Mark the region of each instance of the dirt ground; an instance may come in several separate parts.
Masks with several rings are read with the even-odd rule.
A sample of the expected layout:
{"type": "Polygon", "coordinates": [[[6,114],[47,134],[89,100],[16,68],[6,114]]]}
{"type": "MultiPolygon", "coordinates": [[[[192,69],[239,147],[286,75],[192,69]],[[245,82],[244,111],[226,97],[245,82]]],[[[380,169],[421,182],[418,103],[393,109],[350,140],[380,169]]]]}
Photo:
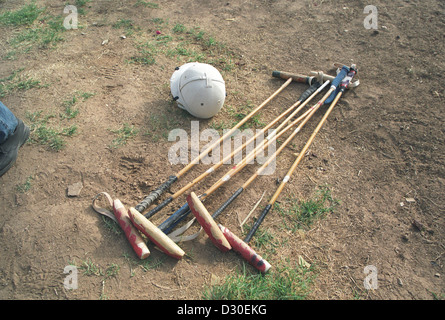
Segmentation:
{"type": "MultiPolygon", "coordinates": [[[[123,234],[115,235],[90,205],[94,196],[103,190],[129,207],[135,205],[169,176],[180,170],[184,165],[170,165],[167,152],[174,143],[162,137],[171,129],[180,128],[190,132],[190,121],[195,119],[178,109],[171,99],[169,81],[174,68],[191,58],[158,53],[155,64],[129,63],[130,58],[138,55],[138,40],[156,37],[156,30],[180,40],[170,30],[179,23],[189,28],[198,27],[223,46],[230,58],[231,69],[224,69],[224,61],[214,65],[222,71],[227,91],[226,106],[258,105],[285,82],[271,76],[274,70],[304,74],[319,70],[335,75],[334,63],[357,64],[360,86],[345,93],[280,197],[280,203],[290,197],[309,198],[318,187],[327,184],[340,204],[334,212],[317,222],[309,231],[283,234],[291,244],[278,249],[271,263],[300,256],[319,267],[307,299],[347,300],[352,299],[414,300],[443,299],[445,294],[444,251],[444,210],[445,158],[443,117],[444,81],[445,5],[443,1],[294,1],[275,0],[229,1],[154,1],[152,6],[136,5],[142,1],[92,1],[83,6],[84,13],[78,17],[81,28],[63,32],[64,40],[47,49],[34,48],[11,59],[4,58],[11,48],[9,41],[17,30],[9,26],[0,26],[0,79],[23,67],[22,74],[40,81],[42,87],[8,93],[1,101],[28,124],[30,112],[57,113],[63,110],[63,103],[77,92],[94,93],[90,98],[75,103],[80,113],[72,120],[60,120],[59,126],[77,124],[77,134],[65,138],[66,144],[59,152],[38,143],[26,143],[20,151],[18,161],[0,180],[0,299],[155,299],[164,300],[201,299],[205,287],[243,267],[239,255],[219,252],[205,236],[180,245],[190,256],[178,261],[167,257],[149,245],[152,261],[163,261],[159,266],[148,270],[142,268],[123,234]],[[72,262],[79,264],[88,260],[104,269],[110,264],[119,265],[119,274],[104,281],[102,277],[79,274],[77,290],[64,288],[64,268],[72,262]],[[124,122],[139,129],[139,133],[124,145],[114,148],[110,146],[124,122]],[[370,265],[377,267],[378,289],[364,289],[364,268],[370,265]],[[364,8],[370,3],[378,9],[378,29],[366,29],[364,8]],[[121,19],[131,19],[135,31],[124,39],[125,29],[112,26],[121,19]],[[78,196],[68,197],[68,186],[80,182],[83,187],[78,196]],[[168,122],[155,130],[154,115],[168,122]],[[30,187],[19,189],[28,180],[30,187]]],[[[258,179],[232,207],[220,217],[219,221],[239,234],[238,217],[245,217],[264,192],[263,206],[276,190],[276,179],[281,179],[322,115],[318,113],[294,144],[280,155],[275,173],[258,179]]],[[[261,112],[261,122],[266,123],[296,100],[306,87],[293,82],[261,112]]],[[[205,201],[209,208],[215,209],[250,176],[251,167],[205,201]]],[[[67,16],[62,12],[67,1],[36,1],[54,15],[67,16]]],[[[201,163],[171,188],[172,193],[210,166],[201,163]]],[[[230,118],[226,107],[212,119],[200,122],[200,130],[230,118]]],[[[184,202],[185,195],[151,220],[158,224],[184,202]]],[[[19,9],[25,1],[0,1],[0,13],[19,9]]],[[[273,228],[279,225],[281,216],[272,210],[261,228],[273,228]]],[[[192,189],[197,193],[202,192],[221,176],[216,175],[192,189]]],[[[201,48],[203,53],[211,55],[207,48],[201,48]]]]}

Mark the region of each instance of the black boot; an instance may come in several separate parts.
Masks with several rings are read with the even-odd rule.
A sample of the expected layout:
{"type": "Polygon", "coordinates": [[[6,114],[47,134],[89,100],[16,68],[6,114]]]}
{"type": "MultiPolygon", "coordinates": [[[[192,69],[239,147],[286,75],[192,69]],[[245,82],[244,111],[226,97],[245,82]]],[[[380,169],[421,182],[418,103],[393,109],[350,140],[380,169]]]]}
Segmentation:
{"type": "Polygon", "coordinates": [[[27,140],[29,136],[30,132],[29,127],[24,124],[19,118],[18,120],[18,124],[13,134],[5,141],[0,145],[0,176],[1,176],[12,167],[16,160],[18,155],[18,150],[27,140]]]}

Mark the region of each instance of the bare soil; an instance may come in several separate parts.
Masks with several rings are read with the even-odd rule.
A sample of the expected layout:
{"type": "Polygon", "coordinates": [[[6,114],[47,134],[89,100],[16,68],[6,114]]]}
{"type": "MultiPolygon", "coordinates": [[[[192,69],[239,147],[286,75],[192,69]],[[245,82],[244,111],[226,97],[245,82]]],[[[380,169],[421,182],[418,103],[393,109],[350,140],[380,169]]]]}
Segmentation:
{"type": "MultiPolygon", "coordinates": [[[[275,210],[270,213],[261,228],[273,228],[278,237],[286,237],[289,244],[278,249],[271,261],[275,263],[300,256],[319,267],[307,299],[347,299],[422,300],[444,298],[445,206],[443,199],[445,187],[443,106],[444,100],[444,63],[445,6],[443,1],[372,1],[378,10],[378,29],[365,29],[363,22],[367,15],[363,11],[368,1],[215,1],[156,1],[157,9],[138,5],[133,1],[91,1],[79,17],[80,29],[64,31],[64,41],[49,49],[34,49],[11,60],[3,59],[0,65],[0,79],[18,70],[47,86],[9,93],[1,101],[27,123],[26,114],[41,111],[44,115],[63,111],[63,102],[78,92],[92,92],[93,96],[76,104],[80,114],[60,125],[77,124],[78,131],[59,152],[37,143],[27,143],[21,149],[16,163],[1,179],[0,212],[0,299],[160,299],[201,299],[203,290],[216,278],[222,279],[243,267],[239,255],[219,252],[204,235],[195,240],[180,244],[189,256],[179,261],[167,257],[149,244],[152,254],[151,261],[163,261],[157,268],[143,270],[123,234],[115,235],[90,205],[94,196],[103,191],[133,207],[169,176],[181,169],[184,165],[170,165],[167,151],[174,144],[163,136],[171,127],[164,127],[149,135],[154,126],[153,115],[174,121],[174,125],[189,132],[192,118],[171,102],[169,80],[174,68],[188,60],[159,53],[153,66],[127,62],[138,53],[137,40],[142,33],[148,40],[155,36],[157,28],[165,35],[177,24],[200,28],[230,51],[232,69],[223,71],[227,92],[226,106],[258,105],[283,84],[283,80],[271,77],[273,69],[303,74],[320,70],[335,75],[333,63],[358,64],[360,86],[345,93],[278,200],[283,203],[290,197],[307,200],[320,185],[329,185],[340,206],[306,232],[287,233],[279,226],[282,218],[275,210]],[[103,282],[103,277],[79,274],[77,290],[64,289],[64,267],[74,262],[92,261],[103,269],[112,264],[120,266],[119,273],[103,282]],[[119,148],[110,147],[118,129],[125,123],[140,129],[137,135],[119,148]],[[374,265],[378,271],[378,289],[364,289],[364,267],[374,265]],[[112,26],[121,19],[130,19],[140,30],[122,40],[123,29],[112,26]],[[81,181],[83,188],[77,197],[68,197],[68,186],[81,181]],[[31,176],[29,190],[17,190],[31,176]],[[156,18],[169,22],[161,27],[155,25],[156,18]]],[[[276,173],[259,178],[218,220],[240,235],[238,220],[247,214],[265,191],[263,206],[275,191],[277,179],[281,179],[322,115],[318,113],[294,144],[280,155],[276,173]]],[[[265,123],[294,102],[306,87],[293,82],[261,114],[261,121],[265,123]]],[[[209,209],[216,209],[254,171],[251,166],[205,201],[209,209]]],[[[0,54],[3,58],[10,49],[8,42],[14,31],[12,27],[0,26],[0,54]]],[[[209,165],[200,164],[172,187],[172,193],[206,169],[209,165]]],[[[36,1],[54,14],[63,15],[64,1],[36,1]]],[[[152,219],[159,224],[184,202],[185,195],[152,219]]],[[[228,122],[230,115],[226,109],[210,120],[200,122],[201,131],[215,122],[228,122]]],[[[20,8],[24,1],[0,1],[0,13],[20,8]]],[[[220,176],[215,175],[192,190],[201,193],[220,176]]]]}

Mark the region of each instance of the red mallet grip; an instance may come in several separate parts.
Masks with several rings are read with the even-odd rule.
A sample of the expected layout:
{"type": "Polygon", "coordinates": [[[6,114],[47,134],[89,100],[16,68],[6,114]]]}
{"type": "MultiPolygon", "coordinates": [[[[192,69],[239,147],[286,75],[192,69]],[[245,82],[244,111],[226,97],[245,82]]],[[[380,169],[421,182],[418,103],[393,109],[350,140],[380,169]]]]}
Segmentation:
{"type": "Polygon", "coordinates": [[[241,254],[243,258],[247,260],[250,264],[260,271],[266,273],[270,269],[271,265],[264,259],[254,251],[251,247],[225,227],[219,224],[219,227],[223,233],[226,239],[228,240],[234,251],[236,251],[241,254]]]}
{"type": "Polygon", "coordinates": [[[122,203],[118,198],[113,201],[113,212],[120,226],[124,232],[128,240],[136,253],[140,259],[145,259],[151,254],[143,239],[136,228],[132,224],[129,216],[128,215],[127,211],[122,203]]]}
{"type": "Polygon", "coordinates": [[[183,250],[164,233],[138,211],[134,208],[132,206],[129,210],[129,216],[135,227],[148,237],[158,248],[168,255],[178,260],[182,258],[185,254],[183,250]]]}
{"type": "Polygon", "coordinates": [[[190,209],[213,243],[217,247],[222,251],[225,252],[231,249],[231,247],[229,243],[219,228],[214,220],[205,207],[194,192],[187,196],[187,201],[190,209]]]}

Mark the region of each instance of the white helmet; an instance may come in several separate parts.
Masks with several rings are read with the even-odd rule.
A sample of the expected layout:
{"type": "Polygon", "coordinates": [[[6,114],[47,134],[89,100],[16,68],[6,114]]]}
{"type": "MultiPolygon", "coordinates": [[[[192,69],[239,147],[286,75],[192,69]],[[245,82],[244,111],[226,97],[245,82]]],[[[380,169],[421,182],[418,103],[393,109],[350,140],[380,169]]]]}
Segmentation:
{"type": "Polygon", "coordinates": [[[197,62],[187,63],[180,67],[177,67],[170,80],[171,92],[179,107],[187,111],[192,115],[198,118],[207,119],[213,117],[222,107],[224,103],[226,95],[225,87],[225,83],[219,71],[211,65],[197,62]]]}

